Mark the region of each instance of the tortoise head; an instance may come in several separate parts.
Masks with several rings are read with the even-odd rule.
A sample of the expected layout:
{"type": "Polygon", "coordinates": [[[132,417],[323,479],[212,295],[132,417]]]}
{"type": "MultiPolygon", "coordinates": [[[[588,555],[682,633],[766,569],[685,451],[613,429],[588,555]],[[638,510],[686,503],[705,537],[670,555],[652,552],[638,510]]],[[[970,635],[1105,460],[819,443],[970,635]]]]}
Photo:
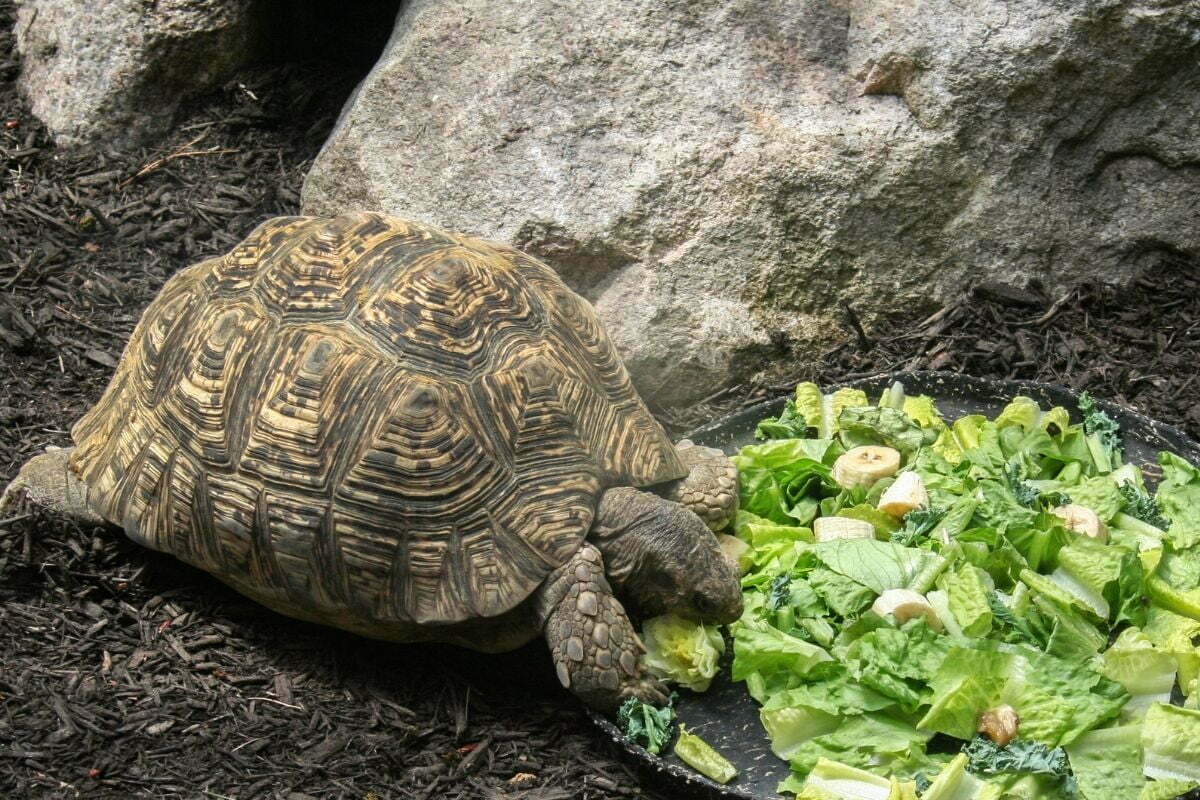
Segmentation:
{"type": "Polygon", "coordinates": [[[742,596],[738,576],[723,552],[716,537],[694,513],[679,505],[650,493],[627,488],[611,489],[602,497],[589,539],[602,551],[608,577],[621,601],[644,618],[669,613],[705,622],[730,623],[737,620],[742,612],[742,596]]]}

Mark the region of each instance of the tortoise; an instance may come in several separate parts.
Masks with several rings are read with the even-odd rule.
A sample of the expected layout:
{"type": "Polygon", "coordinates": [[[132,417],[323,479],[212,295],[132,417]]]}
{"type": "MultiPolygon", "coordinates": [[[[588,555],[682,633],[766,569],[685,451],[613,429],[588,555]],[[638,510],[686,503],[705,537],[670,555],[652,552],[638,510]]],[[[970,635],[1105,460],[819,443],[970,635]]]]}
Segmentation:
{"type": "Polygon", "coordinates": [[[720,451],[672,441],[648,411],[590,304],[570,290],[548,266],[510,247],[373,212],[331,217],[283,217],[264,222],[228,254],[184,269],[170,279],[143,314],[101,399],[72,427],[73,446],[35,456],[8,488],[0,506],[35,503],[87,520],[114,524],[134,540],[207,571],[245,595],[283,614],[385,640],[447,642],[487,652],[508,651],[544,634],[561,683],[594,709],[611,710],[629,696],[662,703],[665,687],[642,671],[641,644],[626,610],[730,623],[742,612],[739,583],[714,534],[737,509],[736,470],[720,451]]]}

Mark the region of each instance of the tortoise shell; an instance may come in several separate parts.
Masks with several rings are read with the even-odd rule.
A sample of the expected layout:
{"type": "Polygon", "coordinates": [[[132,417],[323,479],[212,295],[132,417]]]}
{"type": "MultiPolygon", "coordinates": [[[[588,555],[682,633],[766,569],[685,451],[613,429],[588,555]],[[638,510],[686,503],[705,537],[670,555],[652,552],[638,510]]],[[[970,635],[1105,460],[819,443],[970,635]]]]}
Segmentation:
{"type": "Polygon", "coordinates": [[[91,506],[137,541],[209,571],[253,598],[294,616],[384,636],[407,625],[445,624],[501,615],[517,606],[582,544],[602,490],[615,485],[645,486],[681,477],[686,472],[665,432],[646,410],[593,310],[545,265],[511,248],[376,214],[363,213],[330,218],[281,217],[264,223],[229,254],[188,268],[170,279],[143,315],[100,402],[74,426],[72,467],[88,487],[91,506]]]}

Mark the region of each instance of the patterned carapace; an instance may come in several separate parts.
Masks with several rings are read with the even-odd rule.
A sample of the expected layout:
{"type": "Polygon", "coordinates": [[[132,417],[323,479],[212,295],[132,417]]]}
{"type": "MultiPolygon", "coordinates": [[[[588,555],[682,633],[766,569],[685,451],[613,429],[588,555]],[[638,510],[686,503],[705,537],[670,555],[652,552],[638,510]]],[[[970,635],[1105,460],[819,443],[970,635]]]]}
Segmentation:
{"type": "Polygon", "coordinates": [[[75,427],[72,467],[88,487],[94,508],[138,541],[211,572],[249,596],[288,614],[386,638],[409,639],[414,628],[499,616],[517,606],[579,549],[591,524],[598,496],[607,486],[649,486],[687,474],[666,434],[647,412],[591,306],[567,288],[549,267],[511,248],[376,214],[360,213],[333,218],[280,218],[264,223],[228,255],[195,265],[173,277],[145,313],[103,398],[75,427]]]}

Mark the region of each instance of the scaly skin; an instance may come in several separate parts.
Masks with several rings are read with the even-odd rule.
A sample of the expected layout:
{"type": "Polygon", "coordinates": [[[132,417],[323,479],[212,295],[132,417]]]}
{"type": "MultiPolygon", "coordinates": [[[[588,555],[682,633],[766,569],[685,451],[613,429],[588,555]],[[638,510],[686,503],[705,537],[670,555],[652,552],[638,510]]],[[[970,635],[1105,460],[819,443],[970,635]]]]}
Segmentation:
{"type": "Polygon", "coordinates": [[[668,701],[667,690],[660,682],[642,675],[640,660],[644,649],[624,609],[613,594],[604,573],[604,565],[600,552],[592,544],[584,544],[568,562],[553,572],[539,591],[536,608],[561,683],[591,707],[603,711],[613,712],[630,695],[660,706],[668,701]]]}
{"type": "Polygon", "coordinates": [[[735,466],[721,450],[698,445],[685,438],[676,444],[676,449],[682,461],[690,471],[686,477],[665,485],[659,492],[665,498],[681,504],[698,515],[712,531],[720,531],[728,526],[736,514],[738,506],[738,474],[735,466]]]}
{"type": "Polygon", "coordinates": [[[69,459],[73,448],[63,448],[49,451],[35,456],[22,466],[16,478],[8,485],[0,499],[0,518],[34,505],[74,519],[84,524],[102,524],[103,520],[87,505],[87,489],[70,469],[69,459]]]}

